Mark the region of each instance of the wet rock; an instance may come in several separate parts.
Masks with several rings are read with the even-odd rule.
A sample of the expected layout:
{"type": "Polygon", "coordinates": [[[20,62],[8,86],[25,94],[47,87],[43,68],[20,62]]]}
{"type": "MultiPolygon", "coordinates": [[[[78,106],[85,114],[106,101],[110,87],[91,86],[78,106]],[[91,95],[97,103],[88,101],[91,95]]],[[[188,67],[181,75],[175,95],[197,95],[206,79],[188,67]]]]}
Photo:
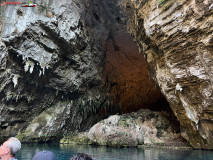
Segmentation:
{"type": "Polygon", "coordinates": [[[171,107],[181,124],[181,133],[184,138],[189,141],[192,146],[196,148],[204,148],[213,149],[213,141],[212,104],[213,106],[212,95],[213,91],[212,86],[212,33],[213,23],[211,23],[213,10],[212,4],[213,0],[196,1],[198,0],[186,0],[178,1],[168,0],[164,1],[150,0],[151,1],[143,0],[129,0],[126,4],[126,9],[130,16],[129,27],[130,31],[137,41],[139,46],[144,53],[149,66],[150,75],[152,79],[166,97],[171,107]]]}
{"type": "Polygon", "coordinates": [[[89,145],[87,144],[91,145],[95,143],[89,139],[88,136],[88,132],[81,132],[79,133],[74,133],[73,135],[67,136],[63,138],[60,140],[60,144],[79,144],[83,145],[81,144],[86,145],[84,144],[89,145]]]}

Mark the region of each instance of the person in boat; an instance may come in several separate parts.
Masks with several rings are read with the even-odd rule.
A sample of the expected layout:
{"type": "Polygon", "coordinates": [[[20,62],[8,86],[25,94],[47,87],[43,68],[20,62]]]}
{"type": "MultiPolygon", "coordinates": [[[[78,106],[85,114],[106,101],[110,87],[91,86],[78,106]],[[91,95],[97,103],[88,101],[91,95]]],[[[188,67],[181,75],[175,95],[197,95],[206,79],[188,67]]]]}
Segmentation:
{"type": "Polygon", "coordinates": [[[0,154],[1,160],[16,160],[15,157],[15,156],[17,153],[21,148],[21,143],[17,138],[13,137],[11,137],[0,146],[0,154]]]}
{"type": "Polygon", "coordinates": [[[78,154],[73,156],[73,157],[70,158],[70,160],[94,160],[96,159],[92,158],[92,156],[84,153],[78,153],[78,154]]]}
{"type": "Polygon", "coordinates": [[[37,152],[34,156],[32,160],[56,160],[56,158],[53,152],[49,151],[39,151],[41,152],[37,152]]]}

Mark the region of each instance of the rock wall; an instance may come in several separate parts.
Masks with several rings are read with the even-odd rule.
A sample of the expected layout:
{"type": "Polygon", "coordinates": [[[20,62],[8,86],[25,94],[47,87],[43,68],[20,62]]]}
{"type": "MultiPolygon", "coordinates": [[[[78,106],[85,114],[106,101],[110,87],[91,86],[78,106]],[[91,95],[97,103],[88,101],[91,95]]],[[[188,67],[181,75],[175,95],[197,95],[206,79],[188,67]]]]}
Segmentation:
{"type": "MultiPolygon", "coordinates": [[[[105,52],[102,42],[106,41],[108,35],[108,31],[105,27],[105,18],[97,15],[103,15],[103,8],[95,9],[94,1],[68,1],[70,0],[54,1],[36,1],[39,5],[34,8],[27,8],[16,5],[10,5],[5,7],[5,18],[1,34],[1,55],[0,60],[1,64],[0,77],[0,96],[1,102],[0,106],[1,132],[2,136],[18,135],[19,138],[25,141],[47,141],[58,138],[72,131],[84,129],[106,116],[102,114],[101,109],[106,106],[111,106],[111,102],[108,96],[103,92],[106,88],[103,83],[102,76],[105,52]]],[[[114,113],[120,111],[115,107],[108,113],[114,113]]]]}
{"type": "Polygon", "coordinates": [[[160,146],[163,147],[170,147],[174,146],[178,147],[189,147],[185,140],[181,137],[179,130],[179,126],[174,124],[174,123],[168,119],[171,115],[166,112],[153,112],[147,109],[142,109],[136,112],[132,112],[131,114],[115,115],[109,117],[109,118],[102,121],[94,125],[89,131],[87,135],[88,139],[95,144],[103,145],[116,146],[137,146],[144,145],[146,148],[147,146],[154,147],[160,146]]]}
{"type": "Polygon", "coordinates": [[[149,65],[149,69],[151,77],[159,87],[161,91],[166,97],[171,107],[181,124],[181,128],[182,136],[189,141],[192,146],[196,148],[204,148],[213,149],[213,97],[213,78],[213,42],[213,22],[213,0],[162,0],[127,0],[125,4],[126,11],[129,13],[129,29],[135,38],[140,48],[143,52],[149,65]]]}

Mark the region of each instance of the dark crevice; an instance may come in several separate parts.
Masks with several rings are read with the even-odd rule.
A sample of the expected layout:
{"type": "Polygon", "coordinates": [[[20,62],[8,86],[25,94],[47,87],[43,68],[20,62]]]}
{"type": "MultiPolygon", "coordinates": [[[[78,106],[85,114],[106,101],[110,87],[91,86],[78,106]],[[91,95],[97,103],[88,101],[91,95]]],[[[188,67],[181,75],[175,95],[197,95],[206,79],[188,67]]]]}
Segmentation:
{"type": "Polygon", "coordinates": [[[100,20],[99,16],[95,13],[93,13],[93,15],[98,22],[100,22],[100,20]]]}

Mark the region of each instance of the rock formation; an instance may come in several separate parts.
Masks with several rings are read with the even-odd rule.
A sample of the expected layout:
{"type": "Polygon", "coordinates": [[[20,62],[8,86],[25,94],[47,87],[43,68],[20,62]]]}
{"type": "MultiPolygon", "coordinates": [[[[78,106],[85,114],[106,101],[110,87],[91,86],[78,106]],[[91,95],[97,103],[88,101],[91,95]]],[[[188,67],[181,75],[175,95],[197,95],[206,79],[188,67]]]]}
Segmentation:
{"type": "Polygon", "coordinates": [[[143,52],[149,65],[150,76],[166,97],[172,109],[180,122],[182,136],[189,141],[192,146],[196,148],[204,148],[213,149],[213,97],[213,53],[213,33],[212,35],[213,27],[213,0],[148,0],[127,0],[125,5],[126,9],[129,14],[129,29],[135,38],[140,48],[143,52]]]}
{"type": "Polygon", "coordinates": [[[169,120],[170,115],[165,112],[153,112],[147,109],[142,109],[136,112],[132,112],[131,114],[117,115],[110,116],[109,118],[102,121],[94,125],[85,136],[90,140],[87,142],[101,145],[116,146],[138,146],[142,145],[147,146],[154,146],[156,147],[160,145],[162,147],[170,147],[174,146],[183,147],[188,147],[186,142],[181,136],[179,130],[179,124],[174,125],[174,121],[169,120]]]}
{"type": "Polygon", "coordinates": [[[62,137],[75,131],[85,130],[97,122],[114,113],[125,113],[136,111],[141,108],[149,108],[153,110],[169,110],[164,98],[165,96],[172,110],[180,122],[182,135],[194,148],[202,148],[213,149],[213,126],[212,122],[213,116],[213,88],[213,70],[212,66],[213,38],[212,32],[213,28],[213,0],[113,0],[109,1],[103,0],[37,0],[38,7],[25,8],[18,5],[7,5],[1,7],[1,16],[0,29],[1,33],[0,48],[0,126],[1,137],[16,136],[25,141],[51,141],[62,137]],[[137,42],[134,43],[126,28],[127,20],[129,31],[137,42]],[[149,76],[164,95],[163,96],[149,79],[149,76]],[[142,55],[148,61],[149,75],[147,71],[147,65],[142,55]],[[138,48],[144,54],[138,54],[138,48]]]}
{"type": "Polygon", "coordinates": [[[36,0],[37,6],[29,8],[21,7],[18,5],[7,5],[3,6],[4,14],[0,24],[1,28],[0,53],[0,126],[1,137],[16,136],[25,142],[32,141],[50,141],[58,139],[75,131],[83,130],[87,129],[98,121],[112,114],[123,112],[129,112],[152,106],[152,102],[161,105],[162,96],[149,79],[143,55],[137,54],[136,47],[131,38],[127,33],[125,11],[120,9],[124,1],[114,0],[110,1],[96,0],[36,0]],[[127,48],[127,42],[121,44],[118,38],[121,33],[126,36],[121,39],[131,41],[133,50],[127,48]],[[114,62],[120,60],[118,55],[115,55],[116,59],[109,60],[111,53],[111,59],[115,53],[122,56],[122,63],[114,62]],[[124,78],[116,77],[114,73],[128,76],[124,78]],[[131,88],[136,90],[131,91],[129,95],[120,93],[132,90],[131,88]],[[144,78],[133,78],[141,75],[144,78]],[[125,63],[129,63],[127,67],[124,67],[125,63]],[[148,83],[149,87],[143,89],[148,83]],[[131,100],[136,98],[135,102],[131,100]]]}
{"type": "MultiPolygon", "coordinates": [[[[92,124],[106,116],[101,114],[101,108],[112,103],[105,93],[106,88],[103,83],[102,76],[105,53],[105,49],[102,45],[101,41],[105,42],[108,35],[108,31],[103,24],[105,23],[103,17],[97,17],[92,14],[92,10],[95,5],[93,1],[85,2],[71,2],[67,0],[59,1],[46,1],[41,1],[37,8],[23,8],[17,5],[6,6],[5,15],[4,26],[1,34],[2,38],[1,47],[0,95],[1,101],[0,109],[1,123],[1,134],[4,136],[18,135],[20,139],[38,141],[59,138],[68,132],[86,128],[92,124]]],[[[110,113],[117,112],[116,106],[110,113]]],[[[99,15],[104,15],[101,9],[99,15]]]]}

